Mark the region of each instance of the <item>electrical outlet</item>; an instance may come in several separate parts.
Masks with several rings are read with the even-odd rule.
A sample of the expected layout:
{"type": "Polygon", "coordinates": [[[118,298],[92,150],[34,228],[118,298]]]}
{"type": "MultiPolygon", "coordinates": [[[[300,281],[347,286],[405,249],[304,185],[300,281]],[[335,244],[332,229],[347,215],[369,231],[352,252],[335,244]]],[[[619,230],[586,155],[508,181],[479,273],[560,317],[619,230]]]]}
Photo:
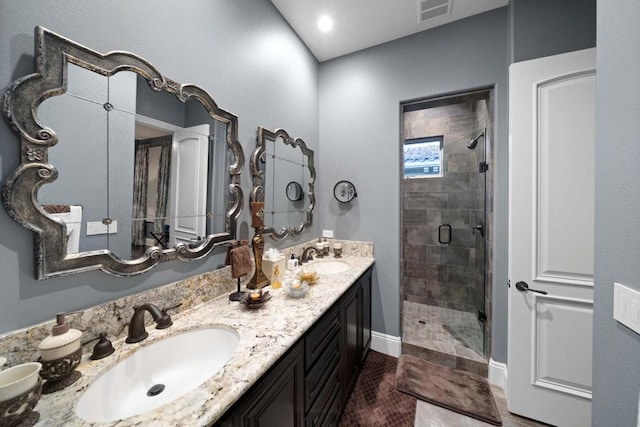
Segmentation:
{"type": "Polygon", "coordinates": [[[333,238],[334,236],[334,234],[333,230],[323,230],[322,233],[322,237],[325,238],[333,238]]]}

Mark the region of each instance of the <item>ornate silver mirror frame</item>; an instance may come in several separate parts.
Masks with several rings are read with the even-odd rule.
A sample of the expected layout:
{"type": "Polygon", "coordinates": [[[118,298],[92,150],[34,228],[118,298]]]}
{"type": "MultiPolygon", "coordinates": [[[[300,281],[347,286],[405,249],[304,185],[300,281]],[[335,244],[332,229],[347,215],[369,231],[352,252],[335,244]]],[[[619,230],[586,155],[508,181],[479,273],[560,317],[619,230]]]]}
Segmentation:
{"type": "Polygon", "coordinates": [[[34,232],[36,279],[41,279],[98,269],[117,276],[131,276],[146,272],[161,261],[172,260],[194,261],[207,256],[215,246],[235,238],[237,223],[243,204],[243,195],[240,185],[240,177],[244,159],[242,148],[237,140],[238,125],[236,116],[219,108],[208,93],[195,85],[181,84],[164,76],[153,66],[135,54],[118,51],[101,54],[39,26],[35,30],[35,73],[20,78],[13,82],[4,95],[1,107],[4,118],[21,140],[21,165],[6,177],[2,189],[2,202],[10,216],[22,226],[34,232]],[[38,122],[37,108],[45,99],[65,93],[67,86],[67,74],[65,70],[68,62],[107,77],[121,71],[131,71],[145,79],[153,90],[173,94],[182,102],[192,100],[201,103],[212,118],[226,124],[226,144],[232,158],[229,162],[229,175],[230,209],[226,211],[225,232],[212,234],[195,243],[178,243],[172,248],[164,250],[157,246],[149,247],[139,259],[123,260],[107,249],[67,254],[67,226],[47,214],[37,199],[38,190],[45,184],[54,182],[58,177],[58,171],[54,165],[48,163],[48,150],[64,140],[59,142],[55,131],[38,122]]]}
{"type": "MultiPolygon", "coordinates": [[[[306,159],[306,165],[309,171],[308,190],[308,207],[303,213],[303,219],[300,224],[288,226],[284,226],[277,230],[265,221],[265,226],[264,233],[270,235],[272,239],[279,240],[291,235],[295,236],[303,232],[307,226],[312,224],[313,213],[315,202],[314,184],[316,179],[316,173],[314,163],[314,152],[306,146],[305,142],[299,138],[292,138],[284,129],[278,129],[274,132],[268,130],[262,127],[258,127],[256,148],[251,157],[250,164],[253,181],[253,186],[251,197],[251,202],[265,201],[265,191],[282,191],[282,196],[286,198],[285,190],[281,188],[265,188],[265,168],[260,166],[265,164],[267,155],[266,148],[268,140],[275,143],[279,138],[283,141],[285,145],[294,148],[300,148],[303,159],[306,159]]],[[[268,211],[268,205],[264,206],[268,211]]]]}

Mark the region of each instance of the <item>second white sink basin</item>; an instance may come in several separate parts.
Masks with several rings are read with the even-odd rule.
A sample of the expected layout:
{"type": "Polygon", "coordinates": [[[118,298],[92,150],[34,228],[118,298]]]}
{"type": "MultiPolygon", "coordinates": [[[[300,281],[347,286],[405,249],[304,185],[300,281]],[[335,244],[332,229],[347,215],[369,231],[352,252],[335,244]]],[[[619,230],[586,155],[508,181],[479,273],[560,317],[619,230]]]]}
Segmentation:
{"type": "Polygon", "coordinates": [[[197,387],[219,371],[232,356],[239,342],[239,336],[237,332],[229,328],[219,326],[211,328],[192,330],[175,335],[141,348],[125,359],[121,361],[97,379],[84,393],[80,398],[75,413],[82,419],[92,422],[108,422],[126,418],[149,411],[175,399],[197,387]]]}
{"type": "Polygon", "coordinates": [[[313,267],[318,274],[323,274],[327,275],[340,273],[346,271],[350,269],[350,265],[344,261],[333,260],[329,261],[321,261],[314,263],[313,267]]]}

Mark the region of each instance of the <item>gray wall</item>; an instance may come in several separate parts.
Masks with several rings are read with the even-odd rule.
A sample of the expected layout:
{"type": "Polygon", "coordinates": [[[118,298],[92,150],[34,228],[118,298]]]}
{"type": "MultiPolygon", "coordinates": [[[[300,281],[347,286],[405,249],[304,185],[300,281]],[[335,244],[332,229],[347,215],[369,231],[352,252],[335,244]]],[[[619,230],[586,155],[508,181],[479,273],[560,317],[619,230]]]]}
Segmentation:
{"type": "Polygon", "coordinates": [[[640,291],[640,167],[640,87],[638,80],[640,73],[640,27],[636,24],[640,13],[640,3],[636,0],[623,0],[614,2],[598,1],[596,131],[596,175],[595,238],[595,295],[593,379],[594,387],[592,415],[594,426],[636,426],[639,421],[638,404],[640,385],[640,336],[613,319],[613,281],[622,283],[640,291]]]}
{"type": "MultiPolygon", "coordinates": [[[[137,53],[171,78],[181,82],[197,84],[209,91],[220,107],[239,115],[239,138],[247,159],[255,146],[256,126],[261,125],[271,129],[282,127],[305,140],[311,149],[318,150],[318,63],[268,0],[194,0],[179,3],[168,0],[89,2],[77,0],[5,0],[0,3],[0,90],[4,91],[13,79],[33,72],[34,26],[41,25],[101,52],[124,50],[137,53]]],[[[222,249],[218,249],[215,256],[193,263],[172,262],[160,265],[149,273],[131,278],[115,278],[99,271],[40,281],[34,281],[32,233],[20,226],[9,217],[4,209],[0,209],[0,288],[0,333],[52,318],[56,312],[79,309],[171,282],[216,268],[223,263],[222,249]]],[[[2,178],[15,169],[19,161],[19,141],[3,120],[0,127],[0,174],[2,178]]],[[[246,205],[251,184],[249,170],[245,166],[242,177],[246,205]]],[[[240,229],[247,233],[248,210],[244,210],[240,229]]],[[[302,238],[307,240],[318,233],[313,226],[302,238]]]]}
{"type": "Polygon", "coordinates": [[[577,50],[594,47],[596,42],[596,0],[511,0],[509,4],[513,19],[513,33],[511,57],[511,62],[517,62],[577,50]]]}
{"type": "MultiPolygon", "coordinates": [[[[336,238],[374,241],[376,271],[374,275],[373,330],[395,336],[400,336],[399,311],[400,307],[399,272],[400,225],[400,102],[477,88],[496,87],[496,129],[497,165],[496,197],[499,203],[495,214],[496,234],[495,259],[504,261],[495,267],[496,294],[506,282],[507,74],[507,8],[502,8],[320,64],[320,142],[322,149],[319,162],[321,192],[318,205],[323,229],[334,229],[336,238]],[[330,190],[341,178],[353,181],[359,194],[350,206],[341,206],[331,196],[330,190]]],[[[506,304],[502,312],[495,316],[496,328],[495,332],[504,336],[494,358],[504,361],[506,357],[506,304]]]]}
{"type": "Polygon", "coordinates": [[[399,247],[400,161],[397,146],[399,142],[399,103],[404,101],[495,85],[495,163],[493,282],[492,359],[506,363],[507,345],[507,268],[508,148],[507,144],[508,108],[508,63],[595,46],[595,0],[569,0],[561,2],[549,0],[511,0],[509,6],[320,64],[320,136],[322,151],[320,158],[320,188],[329,189],[340,179],[350,179],[358,188],[358,199],[348,207],[340,206],[326,191],[319,195],[318,209],[323,212],[321,229],[334,229],[338,238],[374,240],[376,263],[374,305],[374,330],[396,336],[400,334],[399,315],[399,247]]]}

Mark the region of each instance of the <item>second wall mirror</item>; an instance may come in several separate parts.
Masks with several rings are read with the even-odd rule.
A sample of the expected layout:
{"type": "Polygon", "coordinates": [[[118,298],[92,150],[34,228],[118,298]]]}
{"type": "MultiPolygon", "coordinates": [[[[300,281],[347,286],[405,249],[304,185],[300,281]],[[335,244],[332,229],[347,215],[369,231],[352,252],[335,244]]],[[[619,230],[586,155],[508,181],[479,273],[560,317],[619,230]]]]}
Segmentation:
{"type": "Polygon", "coordinates": [[[288,236],[301,234],[312,222],[315,199],[314,187],[316,176],[314,161],[314,152],[306,146],[305,142],[299,138],[293,138],[283,129],[272,131],[259,127],[257,134],[257,141],[256,148],[251,157],[251,170],[253,178],[253,189],[251,195],[251,201],[264,201],[265,205],[264,232],[276,240],[283,239],[288,236]]]}
{"type": "Polygon", "coordinates": [[[96,269],[120,276],[128,276],[143,273],[161,261],[175,259],[188,261],[203,258],[217,245],[235,238],[237,220],[243,205],[240,177],[244,156],[237,138],[238,126],[236,116],[218,107],[212,97],[199,86],[179,83],[164,76],[151,64],[134,54],[126,52],[99,53],[41,27],[36,27],[35,73],[15,81],[6,92],[2,105],[3,116],[21,139],[21,164],[4,181],[3,204],[12,218],[35,233],[36,279],[96,269]]]}

